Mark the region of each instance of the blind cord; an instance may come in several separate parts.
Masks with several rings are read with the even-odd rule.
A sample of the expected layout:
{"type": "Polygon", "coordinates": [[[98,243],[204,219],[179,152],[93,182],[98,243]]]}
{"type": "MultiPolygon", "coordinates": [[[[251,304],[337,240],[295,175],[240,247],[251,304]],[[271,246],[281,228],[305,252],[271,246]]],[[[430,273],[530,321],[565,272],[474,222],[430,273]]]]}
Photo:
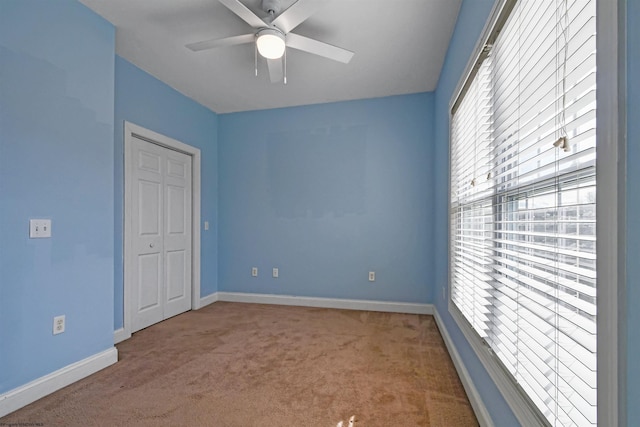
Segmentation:
{"type": "Polygon", "coordinates": [[[569,38],[568,33],[569,29],[568,20],[568,8],[566,0],[562,0],[563,9],[562,14],[558,19],[558,23],[560,27],[560,34],[563,40],[562,47],[562,63],[560,67],[562,70],[562,75],[560,79],[561,93],[561,102],[559,116],[559,138],[552,144],[557,148],[561,148],[566,152],[570,152],[571,148],[568,139],[566,127],[566,73],[568,54],[568,48],[569,38]]]}

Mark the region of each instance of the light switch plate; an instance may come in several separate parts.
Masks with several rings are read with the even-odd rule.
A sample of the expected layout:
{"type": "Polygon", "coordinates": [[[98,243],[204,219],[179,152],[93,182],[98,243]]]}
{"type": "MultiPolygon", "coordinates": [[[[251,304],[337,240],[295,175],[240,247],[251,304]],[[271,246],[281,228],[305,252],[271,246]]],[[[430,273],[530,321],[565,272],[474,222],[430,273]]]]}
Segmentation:
{"type": "Polygon", "coordinates": [[[29,233],[30,238],[51,238],[51,219],[31,219],[30,222],[30,235],[29,233]]]}

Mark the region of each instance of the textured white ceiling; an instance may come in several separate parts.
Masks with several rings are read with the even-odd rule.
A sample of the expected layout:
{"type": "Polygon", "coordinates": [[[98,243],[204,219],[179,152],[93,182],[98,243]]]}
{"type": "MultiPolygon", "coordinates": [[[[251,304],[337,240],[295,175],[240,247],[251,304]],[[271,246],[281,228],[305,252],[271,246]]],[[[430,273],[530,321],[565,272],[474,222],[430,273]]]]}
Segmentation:
{"type": "MultiPolygon", "coordinates": [[[[353,51],[355,55],[348,65],[293,49],[287,49],[287,84],[270,83],[265,61],[258,58],[258,78],[254,74],[254,46],[250,44],[193,52],[184,46],[189,43],[250,33],[252,28],[216,0],[79,0],[116,26],[116,53],[182,93],[218,113],[274,108],[431,91],[435,89],[460,6],[461,0],[326,0],[319,11],[297,27],[293,32],[353,51]]],[[[260,0],[240,0],[258,16],[265,16],[260,7],[260,0]]],[[[282,0],[285,8],[296,0],[282,0]]]]}

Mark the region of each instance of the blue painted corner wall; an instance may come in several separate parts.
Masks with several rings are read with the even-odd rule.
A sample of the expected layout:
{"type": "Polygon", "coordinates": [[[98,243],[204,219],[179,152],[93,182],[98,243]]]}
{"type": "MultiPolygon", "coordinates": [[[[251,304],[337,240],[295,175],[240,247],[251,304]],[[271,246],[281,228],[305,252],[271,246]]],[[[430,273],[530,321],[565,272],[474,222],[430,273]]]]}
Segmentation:
{"type": "Polygon", "coordinates": [[[112,25],[76,1],[3,0],[0,4],[0,394],[95,354],[113,347],[113,265],[114,261],[113,196],[114,60],[115,31],[112,25]],[[52,237],[48,239],[29,239],[29,221],[32,217],[52,219],[52,237]],[[66,314],[66,332],[60,335],[52,335],[53,316],[66,314]]]}
{"type": "Polygon", "coordinates": [[[115,262],[113,267],[115,278],[114,296],[115,300],[114,325],[115,330],[123,327],[123,252],[124,146],[124,122],[128,121],[197,148],[201,150],[201,222],[208,221],[210,226],[206,232],[201,223],[201,296],[204,297],[217,291],[217,280],[218,246],[217,226],[218,184],[217,157],[218,119],[215,113],[176,91],[172,88],[117,55],[115,61],[115,158],[114,179],[115,183],[114,214],[114,231],[115,262]]]}
{"type": "Polygon", "coordinates": [[[300,296],[427,303],[432,299],[429,285],[432,281],[434,249],[432,245],[433,193],[433,93],[219,115],[219,210],[220,220],[219,243],[219,290],[224,291],[293,295],[300,296]],[[368,282],[368,271],[376,271],[376,282],[368,282]],[[279,278],[273,279],[271,272],[273,267],[279,268],[279,278]],[[258,267],[258,277],[251,277],[251,267],[258,267]]]}

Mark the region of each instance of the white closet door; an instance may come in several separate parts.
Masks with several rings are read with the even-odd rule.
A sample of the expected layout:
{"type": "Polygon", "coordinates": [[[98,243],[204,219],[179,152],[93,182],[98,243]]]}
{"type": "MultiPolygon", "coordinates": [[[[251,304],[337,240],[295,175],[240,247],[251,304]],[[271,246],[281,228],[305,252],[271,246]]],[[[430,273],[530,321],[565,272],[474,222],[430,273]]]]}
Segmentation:
{"type": "Polygon", "coordinates": [[[132,229],[134,257],[133,268],[134,287],[131,295],[133,311],[132,333],[191,308],[191,157],[134,137],[132,141],[133,158],[132,185],[132,229]]]}
{"type": "Polygon", "coordinates": [[[192,260],[191,247],[192,230],[191,223],[192,213],[191,174],[191,156],[167,149],[165,182],[164,187],[165,200],[164,207],[165,228],[164,239],[165,278],[165,294],[164,319],[186,311],[191,308],[191,264],[192,260]]]}

